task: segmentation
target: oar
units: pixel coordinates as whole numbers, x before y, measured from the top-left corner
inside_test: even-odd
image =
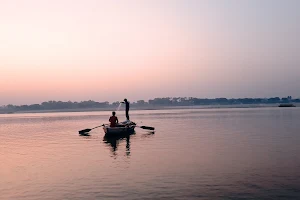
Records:
[[[155,128],[154,127],[144,126],[135,126],[143,129],[151,130],[155,130]]]
[[[80,130],[79,133],[79,134],[86,133],[90,132],[90,131],[99,127],[101,127],[105,125],[103,124],[104,125],[97,126],[93,128],[89,129]]]

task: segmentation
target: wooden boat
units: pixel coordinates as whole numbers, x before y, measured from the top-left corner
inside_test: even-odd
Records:
[[[130,121],[120,122],[116,127],[110,127],[110,125],[109,124],[103,125],[103,129],[105,133],[105,136],[111,136],[128,135],[134,133],[134,128],[135,130],[136,124],[134,122]]]

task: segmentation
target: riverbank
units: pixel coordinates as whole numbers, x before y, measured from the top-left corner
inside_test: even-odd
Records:
[[[232,105],[211,105],[191,106],[141,106],[133,106],[132,105],[131,110],[161,110],[186,109],[208,109],[229,108],[256,108],[273,107],[277,107],[280,105],[278,104],[234,104]],[[91,112],[96,111],[94,112],[101,111],[112,111],[116,109],[117,108],[113,108],[109,107],[110,108],[94,108],[74,109],[60,109],[42,110],[38,110],[18,111],[0,111],[0,114],[9,114],[28,113],[45,113],[66,112]],[[300,103],[293,104],[297,107],[300,107]],[[122,111],[125,108],[121,108]]]

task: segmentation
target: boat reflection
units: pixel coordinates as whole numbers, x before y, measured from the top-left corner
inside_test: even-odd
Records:
[[[126,156],[130,156],[130,137],[131,137],[136,134],[135,133],[134,131],[133,133],[125,135],[117,136],[111,137],[113,136],[106,137],[108,136],[104,136],[103,140],[104,142],[105,143],[111,146],[111,151],[115,156],[119,145],[119,143],[125,140],[126,140]]]
[[[115,156],[117,155],[117,151],[120,144],[121,143],[124,141],[126,141],[126,156],[130,156],[131,152],[130,146],[131,142],[131,139],[136,137],[136,132],[133,132],[133,133],[125,135],[117,136],[111,137],[113,136],[106,137],[105,135],[103,138],[104,143],[110,146],[111,153]],[[149,132],[145,134],[141,134],[142,139],[143,138],[147,138],[150,137],[154,135],[154,132]]]

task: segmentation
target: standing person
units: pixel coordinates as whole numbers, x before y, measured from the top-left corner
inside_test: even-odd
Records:
[[[113,110],[112,115],[109,119],[110,125],[110,127],[116,127],[116,126],[118,123],[118,118],[115,116],[116,114]]]
[[[130,106],[129,103],[125,97],[124,102],[120,102],[123,103],[125,103],[125,108],[126,110],[125,109],[126,113],[126,117],[129,122],[129,110]]]

